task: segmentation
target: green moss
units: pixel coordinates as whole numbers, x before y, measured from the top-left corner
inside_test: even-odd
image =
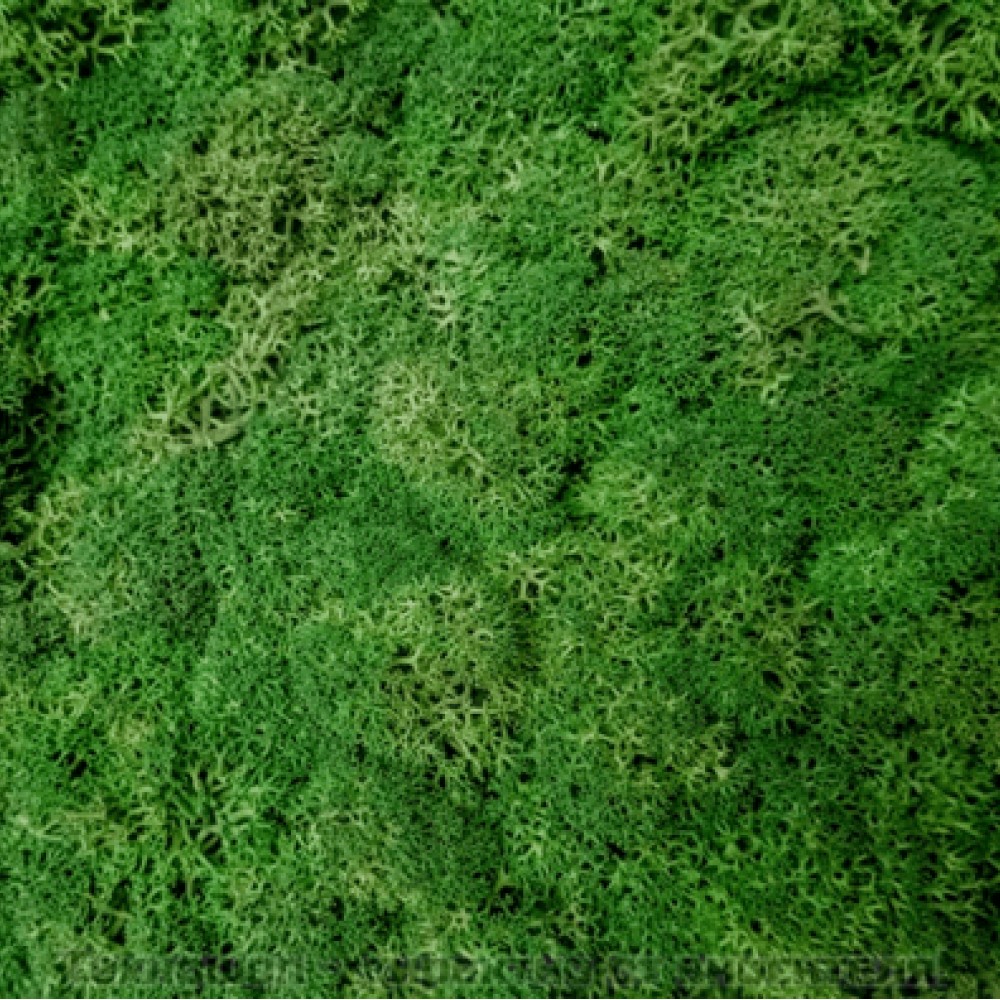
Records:
[[[133,45],[137,35],[155,11],[155,5],[141,0],[123,3],[112,0],[44,0],[42,4],[13,0],[0,11],[0,86],[5,90],[32,83],[65,88],[93,72],[98,59],[118,56]]]
[[[176,0],[166,5],[0,5],[0,984],[9,995],[987,996],[996,993],[998,688],[998,188],[993,4],[634,2],[405,0],[361,4]]]

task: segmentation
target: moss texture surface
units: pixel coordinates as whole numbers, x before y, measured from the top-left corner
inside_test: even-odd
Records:
[[[0,0],[0,992],[8,996],[998,996],[1000,970],[1000,4],[979,0]]]

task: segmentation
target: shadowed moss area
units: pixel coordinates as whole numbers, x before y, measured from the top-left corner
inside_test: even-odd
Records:
[[[0,0],[0,990],[7,996],[830,996],[991,997],[1000,989],[1000,10],[994,0],[751,0],[316,0]]]

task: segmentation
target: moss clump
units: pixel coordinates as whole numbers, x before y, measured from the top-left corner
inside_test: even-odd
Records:
[[[993,3],[847,2],[384,0],[368,4],[175,0],[158,6],[0,5],[0,983],[8,995],[289,996],[994,996],[998,980],[997,736],[1000,506],[997,322],[1000,200]]]
[[[0,9],[0,87],[5,91],[32,84],[65,88],[92,74],[99,60],[106,58],[120,58],[123,52],[133,47],[142,28],[155,14],[158,5],[142,0],[44,0],[41,4],[28,0],[12,0]]]

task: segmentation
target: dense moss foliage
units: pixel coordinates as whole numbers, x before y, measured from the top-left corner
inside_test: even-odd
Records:
[[[996,0],[122,0],[0,0],[0,991],[9,996],[997,996],[1000,977],[1000,11]]]

